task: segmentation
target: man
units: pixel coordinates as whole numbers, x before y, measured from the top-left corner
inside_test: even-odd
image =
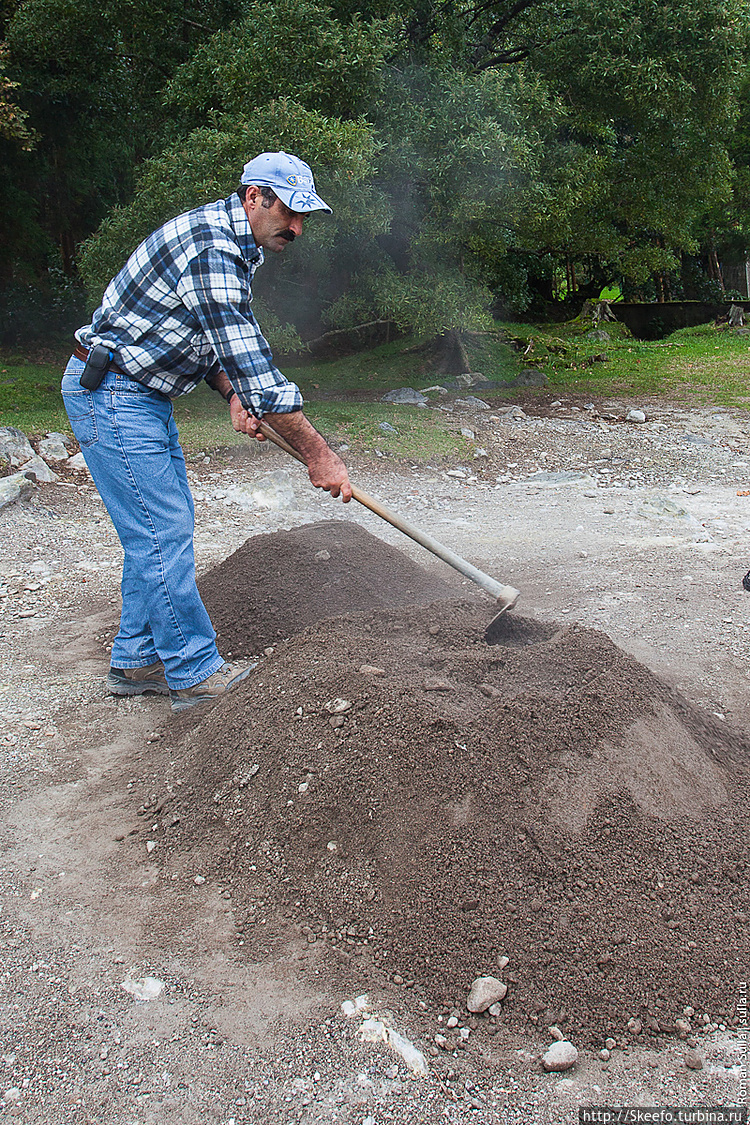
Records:
[[[266,250],[279,253],[302,232],[305,215],[316,210],[332,213],[316,192],[310,167],[294,156],[282,152],[261,154],[245,166],[238,192],[173,219],[144,240],[110,284],[90,325],[81,328],[61,385],[70,423],[124,548],[121,624],[112,648],[108,687],[116,695],[169,694],[175,711],[222,695],[246,676],[251,668],[225,662],[218,653],[213,627],[197,590],[193,549],[194,510],[170,400],[205,380],[228,400],[233,428],[262,440],[257,421],[263,418],[303,456],[312,483],[348,503],[352,493],[345,466],[303,414],[300,390],[277,370],[250,308],[252,277]]]

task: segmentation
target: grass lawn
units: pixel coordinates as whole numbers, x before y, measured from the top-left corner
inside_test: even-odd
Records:
[[[28,434],[43,434],[50,431],[71,432],[60,393],[60,386],[63,367],[50,364],[27,363],[14,354],[6,363],[0,355],[0,425],[14,427]]]
[[[750,337],[708,326],[681,330],[660,341],[635,341],[621,325],[602,325],[610,339],[591,338],[575,321],[559,325],[508,324],[500,326],[503,336],[472,336],[468,348],[472,369],[492,379],[508,381],[524,367],[539,367],[547,377],[547,386],[523,394],[544,397],[583,396],[677,401],[685,406],[715,404],[747,409],[750,404]],[[306,413],[329,440],[348,445],[353,452],[380,452],[417,462],[464,455],[467,444],[448,414],[379,401],[386,390],[407,385],[419,389],[441,382],[426,355],[410,341],[403,340],[333,362],[316,362],[285,368],[290,378],[299,383],[306,400]],[[0,358],[0,426],[12,426],[32,436],[51,431],[70,432],[59,391],[62,365],[27,362],[16,354]],[[189,453],[238,444],[249,440],[230,429],[225,402],[204,386],[174,402],[184,448]],[[509,390],[502,397],[511,402],[514,394]]]
[[[676,331],[661,341],[638,341],[621,330],[623,326],[604,324],[602,329],[611,335],[610,341],[590,340],[573,325],[537,326],[526,324],[508,324],[503,327],[521,344],[531,348],[524,358],[525,365],[538,365],[549,378],[548,390],[615,397],[622,396],[672,399],[687,406],[714,404],[746,408],[750,402],[750,337],[705,325]]]

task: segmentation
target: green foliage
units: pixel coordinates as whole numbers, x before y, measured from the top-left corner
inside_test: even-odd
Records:
[[[49,266],[74,275],[77,243],[93,231],[112,205],[125,202],[132,193],[134,168],[146,155],[163,147],[167,118],[162,102],[163,88],[173,72],[213,30],[204,24],[233,18],[240,10],[235,0],[127,0],[27,0],[15,6],[7,22],[8,79],[13,82],[13,101],[24,115],[24,127],[38,139],[29,153],[0,143],[5,172],[0,191],[0,284],[42,276]]]
[[[19,145],[25,150],[30,150],[36,142],[36,134],[28,125],[28,112],[22,109],[16,104],[14,91],[18,88],[18,84],[7,77],[7,64],[8,52],[6,44],[0,42],[0,136]]]
[[[681,251],[695,253],[701,239],[705,213],[730,201],[732,190],[732,166],[727,150],[737,112],[738,98],[745,74],[749,30],[745,0],[681,0],[667,5],[658,0],[612,0],[606,4],[572,0],[566,10],[566,30],[551,48],[532,52],[533,71],[570,107],[569,122],[582,154],[589,190],[567,213],[565,240],[556,246],[579,259],[591,253],[607,265],[608,275],[643,284],[653,275],[677,269]],[[527,21],[539,31],[547,18],[542,9],[531,8]]]
[[[571,392],[612,397],[650,395],[688,404],[713,402],[746,408],[749,402],[746,373],[750,349],[747,338],[729,330],[718,330],[711,324],[676,331],[663,339],[649,341],[632,339],[622,325],[608,323],[602,327],[612,336],[607,342],[588,338],[573,321],[555,325],[542,325],[509,323],[502,326],[526,351],[524,361],[542,369],[549,380],[544,393]]]
[[[274,98],[291,97],[302,106],[329,116],[354,117],[368,108],[385,55],[391,47],[384,21],[363,24],[357,16],[346,26],[334,19],[328,7],[310,0],[260,0],[246,18],[213,36],[177,71],[168,88],[167,100],[180,107],[191,125],[201,124],[218,113],[245,117]]]
[[[244,163],[258,151],[294,148],[296,154],[313,163],[318,173],[317,187],[334,199],[368,171],[374,147],[372,133],[364,123],[329,120],[284,98],[254,113],[253,118],[224,118],[219,128],[198,128],[168,148],[164,153],[145,162],[140,172],[135,197],[128,206],[115,209],[92,238],[81,247],[80,270],[93,296],[98,298],[105,285],[143,238],[172,216],[215,199],[227,197],[236,188]]]
[[[592,296],[611,283],[630,295],[653,296],[668,278],[692,293],[704,291],[689,269],[725,246],[741,257],[750,239],[750,94],[748,0],[584,0],[410,5],[394,0],[262,0],[250,9],[230,0],[38,0],[6,4],[8,56],[0,55],[0,153],[8,170],[0,187],[0,287],[28,283],[56,258],[71,276],[79,265],[93,300],[142,238],[166,218],[232,191],[244,162],[262,149],[283,147],[311,162],[320,192],[334,207],[334,218],[313,217],[293,252],[268,262],[257,281],[272,339],[289,346],[290,330],[307,339],[322,330],[388,316],[403,328],[429,333],[486,326],[491,309],[526,310],[535,300],[573,293],[583,282]]]

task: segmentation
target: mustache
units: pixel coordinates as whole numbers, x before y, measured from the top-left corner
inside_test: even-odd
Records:
[[[279,232],[280,237],[284,238],[286,241],[290,242],[294,241],[296,235],[291,229],[287,229]]]

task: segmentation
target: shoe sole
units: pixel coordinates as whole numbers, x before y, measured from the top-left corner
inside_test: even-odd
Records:
[[[203,703],[215,701],[221,696],[215,695],[203,695],[205,696],[191,697],[189,699],[171,698],[171,710],[175,713]]]
[[[111,694],[122,696],[135,696],[149,693],[161,695],[169,695],[170,689],[166,684],[157,682],[147,681],[139,683],[129,683],[123,684],[119,682],[113,683],[108,680],[107,685]]]
[[[216,694],[207,694],[200,696],[182,697],[171,692],[171,708],[173,712],[179,712],[199,704],[214,701],[223,697],[237,684],[246,678],[253,669],[257,666],[257,662],[252,664],[241,673],[232,679],[223,692]]]

